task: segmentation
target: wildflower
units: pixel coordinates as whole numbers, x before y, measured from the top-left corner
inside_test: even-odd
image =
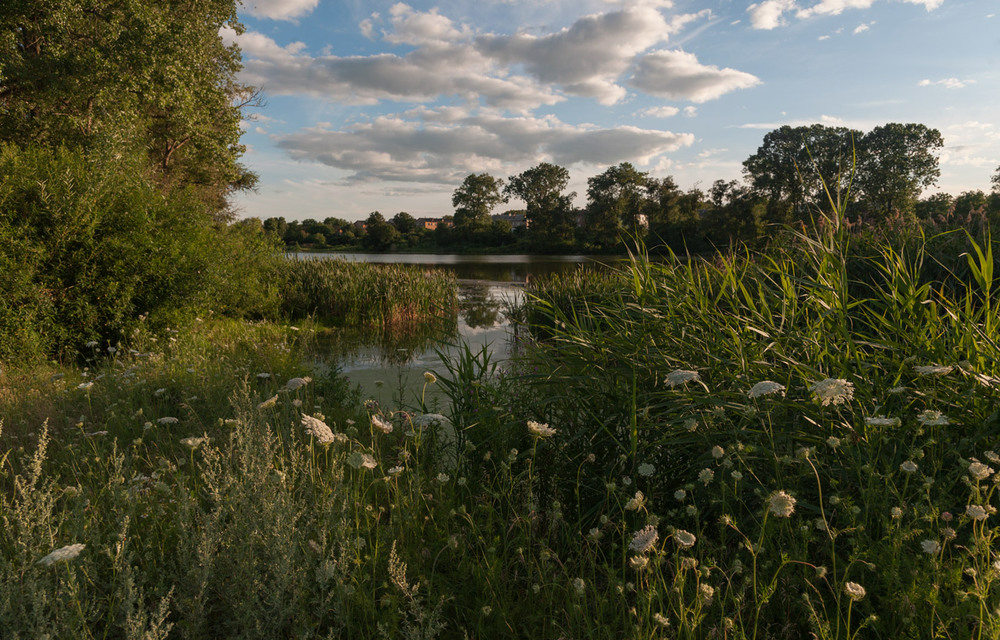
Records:
[[[582,578],[578,577],[573,580],[573,587],[577,594],[583,596],[586,586],[585,582]]]
[[[637,511],[645,506],[646,500],[644,494],[640,491],[636,491],[635,495],[631,498],[625,506],[625,510],[632,511]]]
[[[403,473],[405,467],[399,466],[395,466],[388,469],[387,473],[391,476],[397,476]]]
[[[941,547],[938,541],[934,540],[927,539],[922,541],[921,545],[923,552],[932,555],[937,553],[940,551]]]
[[[389,422],[376,415],[371,416],[371,422],[372,426],[380,431],[385,434],[390,434],[393,430],[393,425]]]
[[[852,601],[859,601],[865,597],[866,593],[864,587],[857,583],[853,582],[847,582],[844,588],[845,592]]]
[[[377,467],[377,463],[371,455],[359,452],[354,452],[348,457],[347,461],[349,465],[356,469],[365,468],[363,469],[371,470]]]
[[[688,548],[693,547],[696,542],[696,536],[693,534],[685,530],[680,529],[674,532],[673,537],[676,544],[682,548]]]
[[[91,340],[93,341],[88,341],[85,345],[85,347],[90,348],[94,348],[98,346],[98,342]]]
[[[736,470],[735,470],[731,472],[731,476],[733,480],[737,481],[737,482],[743,479],[743,475],[740,471]]]
[[[984,456],[991,462],[1000,464],[1000,456],[994,451],[984,451]]]
[[[89,432],[84,434],[84,437],[90,438],[93,437],[97,437],[104,436],[108,434],[108,430],[98,430],[100,431]]]
[[[834,449],[835,449],[841,445],[841,441],[838,437],[834,436],[830,436],[826,441],[827,445]]]
[[[165,416],[157,419],[157,423],[163,425],[171,424],[175,424],[179,422],[178,418],[170,416]]]
[[[767,380],[756,383],[748,393],[748,397],[752,399],[777,393],[784,393],[785,389],[785,386],[779,383]]]
[[[277,403],[278,399],[278,395],[275,395],[270,398],[262,402],[258,405],[258,409],[262,410],[274,407]]]
[[[286,385],[284,387],[286,391],[294,391],[300,388],[305,386],[313,380],[309,377],[296,377],[287,381]]]
[[[484,617],[488,617],[491,615],[492,611],[492,607],[488,605],[484,605],[481,609],[481,611]]]
[[[947,527],[941,531],[942,536],[946,539],[954,539],[957,535],[956,531],[952,527]]]
[[[984,480],[994,473],[994,469],[984,464],[977,461],[970,464],[968,470],[970,475],[977,480]]]
[[[686,495],[686,491],[683,489],[679,489],[675,491],[674,495],[675,499],[679,501],[683,501],[685,499]]]
[[[658,540],[658,533],[655,527],[651,525],[648,525],[633,534],[633,538],[628,547],[636,553],[643,554],[647,552],[655,545]]]
[[[853,398],[854,391],[854,387],[852,383],[843,379],[837,379],[827,378],[812,385],[809,389],[814,395],[814,399],[823,406],[844,404]]]
[[[41,564],[47,566],[63,561],[67,561],[75,558],[84,550],[86,545],[78,543],[65,546],[52,552],[38,561],[37,564]]]
[[[881,416],[874,417],[866,417],[865,420],[866,425],[870,426],[893,427],[899,426],[902,423],[898,417],[893,417],[889,418]]]
[[[301,418],[301,423],[305,428],[305,432],[309,435],[315,438],[317,442],[324,445],[334,442],[335,439],[331,429],[324,421],[309,415],[303,415]]]
[[[256,378],[263,380],[271,378],[271,374],[267,372],[263,372],[256,374]]]
[[[899,507],[892,507],[890,510],[890,514],[893,519],[897,519],[902,517],[903,513],[902,509]]]
[[[540,423],[529,420],[527,424],[528,429],[531,434],[539,438],[543,438],[553,436],[556,432],[555,428],[550,428],[547,423]]]
[[[977,521],[983,521],[987,519],[989,514],[987,512],[985,508],[979,505],[967,505],[966,511],[966,515]]]
[[[189,437],[181,440],[181,444],[185,445],[193,450],[197,448],[209,439],[205,437]]]
[[[900,470],[906,473],[911,474],[915,473],[918,469],[918,465],[911,460],[907,460],[899,465]]]
[[[643,463],[638,466],[638,471],[639,475],[644,477],[648,477],[652,476],[655,471],[654,465],[647,463]]]
[[[786,518],[791,516],[794,511],[796,503],[796,498],[782,490],[772,493],[768,500],[768,511],[777,517],[782,517]]]
[[[698,589],[699,593],[699,597],[707,604],[711,602],[714,596],[715,588],[705,583],[700,583]]]
[[[949,374],[953,371],[954,367],[950,365],[924,365],[922,366],[914,366],[914,370],[921,376],[927,376],[936,375],[941,376]]]
[[[423,374],[425,381],[429,384],[436,384],[437,380],[436,376],[431,372],[428,371]]]
[[[588,532],[587,537],[591,542],[595,542],[599,541],[602,536],[602,532],[599,528],[595,527]]]
[[[925,426],[946,426],[950,424],[950,420],[939,411],[931,410],[923,410],[917,417],[918,422]]]
[[[700,378],[698,373],[694,371],[684,370],[679,369],[671,372],[667,375],[664,381],[668,386],[673,387],[685,384],[692,381],[698,381]]]
[[[906,391],[906,387],[902,386],[898,386],[888,389],[888,393],[896,395],[904,393]]]
[[[941,514],[941,519],[945,522],[950,522],[952,521],[954,516],[949,512],[946,511]]]
[[[694,417],[685,419],[683,425],[685,429],[690,432],[694,432],[697,428],[698,423]]]
[[[725,455],[725,451],[722,446],[717,445],[712,448],[711,453],[712,457],[716,459],[721,459]]]
[[[669,619],[659,613],[653,613],[653,619],[658,625],[665,627],[669,627],[670,623]]]
[[[699,471],[698,479],[706,485],[708,485],[714,478],[714,471],[709,468],[704,468],[700,473]]]
[[[450,479],[449,475],[443,472],[441,472],[436,476],[436,480],[440,483],[443,484],[447,483]]]

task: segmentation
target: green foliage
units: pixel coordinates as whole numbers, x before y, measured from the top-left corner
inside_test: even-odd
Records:
[[[0,262],[5,266],[0,307],[0,358],[26,360],[52,355],[73,355],[91,340],[106,348],[128,338],[147,315],[154,328],[175,325],[209,309],[240,314],[265,313],[275,308],[274,292],[259,289],[272,271],[266,243],[237,229],[213,228],[210,210],[189,190],[176,191],[168,199],[144,173],[142,160],[60,149],[53,151],[4,145],[0,150],[0,173],[6,177],[0,185]],[[246,292],[232,289],[241,285],[247,287]]]
[[[492,225],[489,212],[495,207],[507,201],[507,197],[503,196],[504,181],[495,178],[487,173],[468,175],[460,187],[454,191],[451,204],[455,207],[454,222],[457,231],[464,234],[488,231]]]

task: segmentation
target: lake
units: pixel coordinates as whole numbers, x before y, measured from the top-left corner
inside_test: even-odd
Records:
[[[486,348],[497,361],[509,358],[513,344],[509,323],[504,312],[508,305],[521,303],[525,285],[534,279],[556,273],[569,272],[579,268],[599,268],[614,257],[514,255],[402,254],[380,253],[298,253],[298,259],[337,259],[355,262],[417,265],[448,270],[454,273],[457,279],[459,304],[456,330],[449,334],[413,332],[340,331],[331,348],[342,373],[353,383],[360,385],[366,398],[375,398],[381,402],[398,401],[401,394],[419,393],[423,386],[423,372],[443,370],[437,351],[450,357],[466,344],[474,353]]]

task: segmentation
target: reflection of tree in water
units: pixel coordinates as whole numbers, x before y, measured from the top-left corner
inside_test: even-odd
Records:
[[[437,322],[418,323],[385,328],[340,328],[326,330],[320,334],[318,340],[325,351],[336,360],[344,360],[373,349],[379,361],[385,366],[403,366],[409,364],[418,354],[428,351],[442,340],[453,338],[457,335],[457,318],[453,316],[449,319],[442,319]]]
[[[462,318],[470,328],[490,328],[495,326],[499,321],[502,303],[491,295],[490,286],[486,284],[478,284],[466,283],[461,286],[461,294],[459,298],[459,312]]]

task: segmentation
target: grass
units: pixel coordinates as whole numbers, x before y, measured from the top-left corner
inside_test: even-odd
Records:
[[[919,275],[927,255],[883,245],[865,264],[864,288],[847,257],[851,238],[831,224],[825,234],[795,236],[768,254],[732,253],[710,260],[649,260],[641,248],[616,272],[558,278],[535,286],[516,316],[527,319],[524,356],[507,363],[467,349],[429,376],[414,400],[391,407],[365,403],[340,379],[312,320],[297,326],[210,320],[157,341],[142,332],[113,355],[95,353],[90,368],[5,368],[0,375],[0,525],[0,625],[6,637],[209,638],[523,638],[996,638],[1000,633],[996,470],[1000,468],[995,289],[990,269],[992,244],[970,245],[968,286],[935,287]],[[86,545],[78,556],[46,565],[39,560],[73,543]],[[319,418],[333,430],[328,439],[305,432],[303,415]],[[423,404],[431,385],[447,398],[443,409]],[[324,288],[338,282],[331,266]]]

